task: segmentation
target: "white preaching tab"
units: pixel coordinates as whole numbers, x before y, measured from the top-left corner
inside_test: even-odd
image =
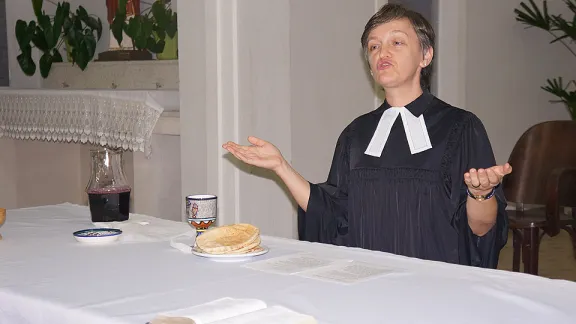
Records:
[[[372,138],[365,152],[365,154],[376,157],[380,157],[390,134],[393,125],[399,114],[401,116],[407,140],[412,154],[416,154],[432,148],[423,114],[416,118],[409,110],[404,107],[392,107],[384,111]]]

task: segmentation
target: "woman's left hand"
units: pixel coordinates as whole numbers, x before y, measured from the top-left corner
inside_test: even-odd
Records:
[[[485,169],[471,169],[466,173],[464,175],[464,180],[469,190],[473,194],[478,195],[482,195],[487,194],[496,186],[501,183],[504,176],[512,172],[512,168],[510,164],[506,163],[505,165],[499,165],[495,166]]]

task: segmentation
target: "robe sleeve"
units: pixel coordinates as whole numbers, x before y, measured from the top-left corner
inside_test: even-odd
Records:
[[[487,133],[482,123],[475,115],[471,114],[463,124],[460,141],[458,145],[459,148],[454,155],[454,160],[452,164],[452,183],[451,200],[455,210],[452,221],[455,228],[458,232],[458,239],[460,263],[485,268],[497,268],[500,251],[506,243],[508,235],[508,219],[506,209],[507,203],[501,186],[496,187],[495,197],[498,206],[496,223],[489,232],[480,237],[474,234],[469,226],[466,207],[467,195],[467,187],[464,181],[464,175],[470,168],[487,168],[497,165]]]
[[[344,244],[343,239],[347,233],[348,229],[347,212],[347,192],[349,173],[349,138],[347,129],[341,133],[338,139],[332,161],[327,181],[323,183],[316,184],[310,183],[310,195],[306,212],[302,208],[298,208],[298,229],[299,239],[306,241],[340,245]]]

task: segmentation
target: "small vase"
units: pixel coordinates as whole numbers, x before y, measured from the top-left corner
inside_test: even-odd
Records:
[[[90,179],[86,188],[88,196],[92,222],[102,222],[125,221],[129,219],[129,212],[131,188],[129,185],[124,172],[123,157],[123,151],[106,148],[98,148],[90,151],[91,157],[91,172]]]
[[[162,53],[158,53],[155,57],[159,60],[174,60],[178,59],[178,35],[177,31],[174,37],[175,38],[171,38],[167,35],[166,34],[165,41],[165,45],[164,50]]]

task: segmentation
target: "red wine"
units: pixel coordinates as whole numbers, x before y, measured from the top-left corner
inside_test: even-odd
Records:
[[[121,188],[103,189],[91,189],[88,191],[89,203],[92,222],[101,222],[124,221],[128,220],[129,216],[130,194],[132,190],[128,187],[119,187]]]

